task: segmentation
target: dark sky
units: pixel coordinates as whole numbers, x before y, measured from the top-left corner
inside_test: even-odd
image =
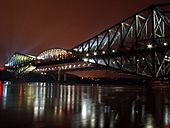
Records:
[[[62,48],[69,49],[93,36],[98,33],[107,28],[130,16],[136,12],[146,7],[153,3],[169,2],[169,0],[112,0],[1,0],[0,3],[0,60],[0,65],[4,65],[7,59],[11,55],[15,52],[19,52],[27,54],[38,55],[40,52],[50,48]]]

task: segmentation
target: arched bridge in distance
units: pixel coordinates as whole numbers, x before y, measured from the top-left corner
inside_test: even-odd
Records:
[[[135,14],[113,26],[107,29],[84,42],[73,48],[68,50],[60,49],[56,48],[47,50],[43,52],[37,57],[29,55],[25,55],[20,53],[14,53],[9,59],[5,66],[7,70],[12,72],[17,75],[25,74],[32,71],[38,67],[43,66],[57,64],[72,63],[81,62],[86,61],[84,62],[90,63],[100,68],[104,68],[112,70],[115,70],[127,73],[146,77],[151,78],[168,78],[170,75],[170,3],[162,4],[152,5],[141,11]]]

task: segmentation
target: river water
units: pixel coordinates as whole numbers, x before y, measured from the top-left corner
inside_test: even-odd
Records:
[[[168,89],[160,90],[152,90],[148,91],[147,87],[143,85],[92,85],[74,85],[51,83],[23,83],[13,84],[6,82],[0,85],[0,128],[67,128],[170,128],[170,92]]]

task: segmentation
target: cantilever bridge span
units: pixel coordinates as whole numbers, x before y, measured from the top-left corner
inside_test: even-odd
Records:
[[[84,42],[73,48],[68,50],[60,49],[50,49],[43,52],[37,57],[18,53],[13,54],[6,64],[5,63],[5,68],[10,71],[15,73],[16,75],[20,74],[24,74],[28,72],[32,71],[38,67],[47,65],[80,62],[84,61],[90,63],[94,64],[100,67],[105,67],[106,69],[115,70],[146,77],[153,78],[166,78],[170,76],[170,3],[165,4],[152,5],[141,11],[133,15],[113,26],[107,29]]]

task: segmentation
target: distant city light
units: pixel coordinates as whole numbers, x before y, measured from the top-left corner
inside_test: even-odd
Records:
[[[112,52],[115,52],[115,50],[112,50]]]
[[[167,46],[167,43],[164,43],[164,46]]]
[[[86,52],[86,56],[89,56],[88,52],[87,54]]]
[[[166,61],[170,61],[170,57],[166,56],[165,55],[165,59]]]
[[[105,54],[105,51],[102,51],[102,54]]]
[[[73,65],[69,65],[69,68],[73,67],[71,66]]]
[[[94,55],[97,55],[97,52],[94,52]]]
[[[38,55],[37,59],[45,59],[43,57],[39,56]]]
[[[5,64],[5,66],[9,66],[9,64]]]
[[[73,49],[76,51],[79,49],[75,48]]]
[[[110,30],[109,28],[109,32],[112,32],[111,28]]]
[[[148,44],[147,46],[148,48],[152,48],[153,47],[152,44]]]
[[[87,58],[83,58],[83,61],[87,62],[89,60]]]

